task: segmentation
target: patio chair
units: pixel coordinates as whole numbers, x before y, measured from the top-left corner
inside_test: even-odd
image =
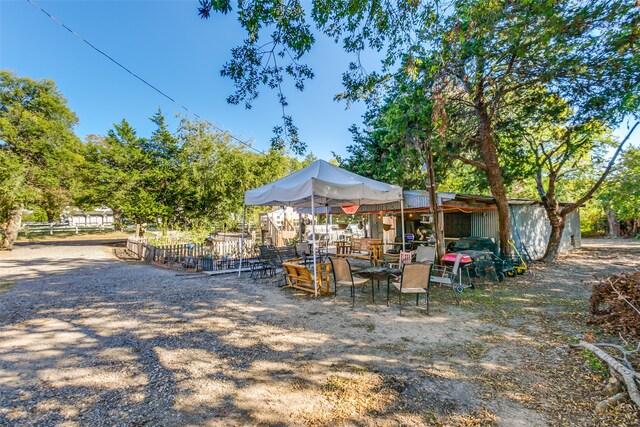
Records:
[[[334,277],[334,302],[337,294],[337,285],[346,286],[350,286],[351,290],[352,304],[353,308],[355,305],[355,289],[356,285],[363,285],[370,281],[369,279],[358,277],[354,277],[351,268],[349,261],[345,258],[329,257]]]
[[[418,306],[420,294],[426,294],[427,298],[427,314],[429,314],[429,302],[430,280],[432,265],[424,263],[411,263],[409,264],[405,264],[402,269],[402,275],[398,278],[399,280],[393,282],[394,287],[399,291],[399,296],[400,316],[402,313],[402,298],[403,294],[416,294],[416,306]]]
[[[250,261],[251,272],[250,277],[255,279],[262,278],[266,276],[273,277],[275,274],[275,266],[273,260],[273,255],[275,248],[271,246],[267,245],[259,245],[259,249],[260,255],[258,260]]]
[[[401,251],[397,262],[389,262],[388,265],[389,267],[394,268],[402,269],[404,265],[412,263],[415,252],[411,251]]]
[[[418,246],[416,250],[416,256],[415,263],[429,263],[433,264],[435,261],[436,252],[436,248],[432,246]]]
[[[302,264],[306,264],[310,261],[309,258],[313,259],[312,255],[312,251],[311,246],[308,242],[299,242],[295,244],[295,249],[298,257],[303,259],[302,260]]]
[[[455,261],[452,267],[437,265],[432,268],[430,282],[435,284],[449,286],[453,290],[456,302],[459,306],[459,294],[466,288],[470,286],[463,284],[462,279],[461,265],[460,264],[461,258],[466,254],[462,253],[457,253]]]

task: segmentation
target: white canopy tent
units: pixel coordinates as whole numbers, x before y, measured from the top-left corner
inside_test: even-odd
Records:
[[[244,240],[244,223],[246,219],[246,206],[290,206],[300,208],[311,208],[313,231],[312,238],[315,243],[315,219],[316,207],[324,206],[328,212],[329,206],[344,206],[378,204],[399,202],[403,213],[403,196],[401,187],[373,180],[342,169],[322,160],[318,160],[310,165],[288,176],[258,188],[246,191],[244,199],[244,211],[242,240]],[[313,278],[317,277],[316,254],[314,249],[313,254],[314,273]],[[404,215],[402,215],[402,233],[404,236]],[[239,274],[242,267],[241,257]],[[315,293],[317,297],[317,283]]]

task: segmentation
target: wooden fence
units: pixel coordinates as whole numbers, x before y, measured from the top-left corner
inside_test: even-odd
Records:
[[[248,270],[249,262],[258,258],[258,248],[253,240],[245,240],[242,249],[240,239],[233,241],[215,241],[210,244],[195,244],[195,243],[154,246],[147,243],[146,239],[128,238],[127,243],[127,250],[134,254],[137,258],[146,262],[173,267],[192,269],[199,271],[238,271],[240,259],[240,253],[242,253],[243,270]]]
[[[46,224],[48,225],[24,225],[19,231],[18,235],[27,237],[31,236],[47,234],[51,235],[58,234],[63,234],[98,233],[114,231],[115,229],[113,225],[105,225],[73,226],[68,226],[52,225]]]

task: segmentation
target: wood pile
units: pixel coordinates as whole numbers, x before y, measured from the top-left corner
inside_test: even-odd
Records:
[[[589,323],[597,325],[608,332],[629,337],[640,338],[640,271],[636,271],[607,277],[607,278],[594,285],[592,295],[590,299],[590,314]]]

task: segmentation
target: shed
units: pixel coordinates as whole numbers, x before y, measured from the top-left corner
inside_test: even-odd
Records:
[[[438,202],[443,218],[445,241],[451,241],[466,237],[488,237],[497,242],[499,238],[498,227],[498,216],[494,198],[489,196],[448,193],[438,193]],[[534,259],[540,258],[544,253],[551,229],[546,213],[540,201],[529,199],[508,199],[511,214],[512,236],[518,248],[526,247]],[[426,191],[409,190],[403,192],[405,210],[406,232],[416,234],[430,213],[429,195]],[[388,243],[401,235],[394,225],[400,214],[396,208],[380,209],[374,212],[365,208],[358,213],[370,213],[371,237],[384,237]],[[580,218],[579,212],[577,209],[568,216],[560,247],[560,253],[581,247]],[[388,231],[384,231],[383,224],[391,224]]]

